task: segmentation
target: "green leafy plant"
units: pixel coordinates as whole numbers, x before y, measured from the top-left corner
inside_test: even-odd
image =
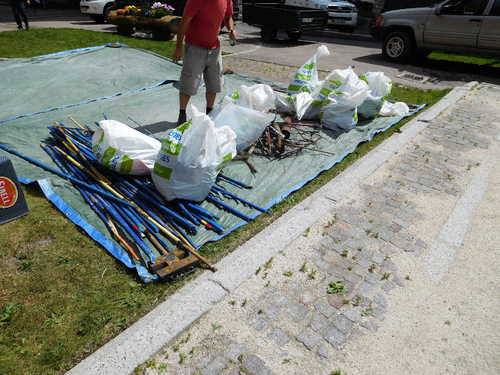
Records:
[[[9,302],[5,307],[3,311],[0,314],[0,326],[8,325],[11,324],[12,318],[14,314],[19,308],[22,304],[20,303],[15,304],[11,302]]]
[[[274,257],[272,257],[266,262],[265,267],[267,269],[271,268],[273,263]]]
[[[147,361],[146,364],[146,368],[155,368],[156,370],[157,364],[156,360],[153,356],[153,358]]]
[[[165,363],[163,363],[159,365],[157,371],[158,369],[158,373],[160,374],[164,373],[162,372],[167,369],[167,364]]]
[[[309,272],[308,271],[307,265],[307,261],[304,261],[304,262],[301,267],[300,270],[305,273]]]
[[[287,277],[289,277],[293,276],[293,272],[291,271],[287,271],[283,272],[283,275]]]
[[[327,288],[328,293],[330,294],[334,294],[343,295],[347,293],[347,289],[343,281],[339,281],[335,282],[331,282]]]
[[[180,364],[181,363],[183,363],[186,357],[186,354],[184,353],[179,353]]]
[[[309,276],[311,279],[315,279],[316,278],[317,270],[313,269],[312,268]]]

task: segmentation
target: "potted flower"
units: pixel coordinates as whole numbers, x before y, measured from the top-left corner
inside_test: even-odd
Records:
[[[110,12],[108,18],[108,22],[118,26],[117,33],[128,35],[133,34],[138,29],[146,30],[152,32],[155,39],[168,40],[172,39],[177,32],[181,17],[173,16],[174,8],[167,4],[163,4],[159,2],[155,2],[151,7],[145,6],[138,8],[134,5],[126,6],[125,8]]]

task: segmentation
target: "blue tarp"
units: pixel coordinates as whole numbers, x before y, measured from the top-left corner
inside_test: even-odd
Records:
[[[57,122],[73,125],[68,116],[81,124],[96,128],[95,122],[107,118],[116,120],[161,139],[165,132],[175,127],[178,113],[178,79],[181,67],[170,60],[148,52],[121,45],[110,45],[82,49],[26,59],[0,60],[0,81],[4,82],[0,104],[0,143],[53,168],[58,168],[39,146],[49,135],[48,127]],[[356,149],[359,143],[372,139],[374,135],[387,129],[399,121],[401,117],[363,121],[348,133],[338,134],[325,130],[316,133],[321,137],[313,147],[329,152],[325,153],[305,150],[293,157],[273,160],[266,157],[252,157],[251,161],[259,172],[253,175],[244,161],[232,161],[224,170],[225,174],[251,185],[253,189],[238,189],[230,185],[223,186],[241,197],[260,206],[269,208],[317,176],[321,172],[330,168]],[[7,155],[12,161],[21,182],[26,183],[37,181],[47,197],[71,220],[82,228],[111,254],[129,268],[135,268],[142,279],[147,282],[157,278],[147,270],[147,255],[136,262],[113,238],[104,225],[69,182],[0,149],[0,155]],[[281,84],[243,75],[233,74],[225,76],[224,96],[239,90],[241,85],[251,86],[258,83],[266,83],[275,88],[283,88]],[[246,222],[205,202],[206,207],[218,214],[226,235]],[[198,248],[208,241],[215,241],[222,237],[201,227],[197,234],[189,237]],[[203,112],[205,105],[203,87],[198,94],[190,102]],[[240,203],[234,207],[251,217],[255,217],[261,213]],[[235,201],[224,201],[235,206]]]

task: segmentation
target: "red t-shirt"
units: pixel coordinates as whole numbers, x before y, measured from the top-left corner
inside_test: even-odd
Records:
[[[192,19],[188,25],[185,36],[185,42],[200,47],[210,49],[218,48],[220,44],[218,37],[221,25],[224,17],[233,15],[232,0],[188,0],[183,12]]]

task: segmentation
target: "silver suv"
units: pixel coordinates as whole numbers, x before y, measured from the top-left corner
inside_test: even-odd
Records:
[[[382,43],[382,52],[385,59],[394,62],[403,62],[414,56],[419,51],[441,50],[445,52],[472,53],[487,55],[500,56],[500,0],[448,0],[426,8],[417,8],[396,10],[381,14],[375,24],[371,29],[371,34],[374,38]]]

